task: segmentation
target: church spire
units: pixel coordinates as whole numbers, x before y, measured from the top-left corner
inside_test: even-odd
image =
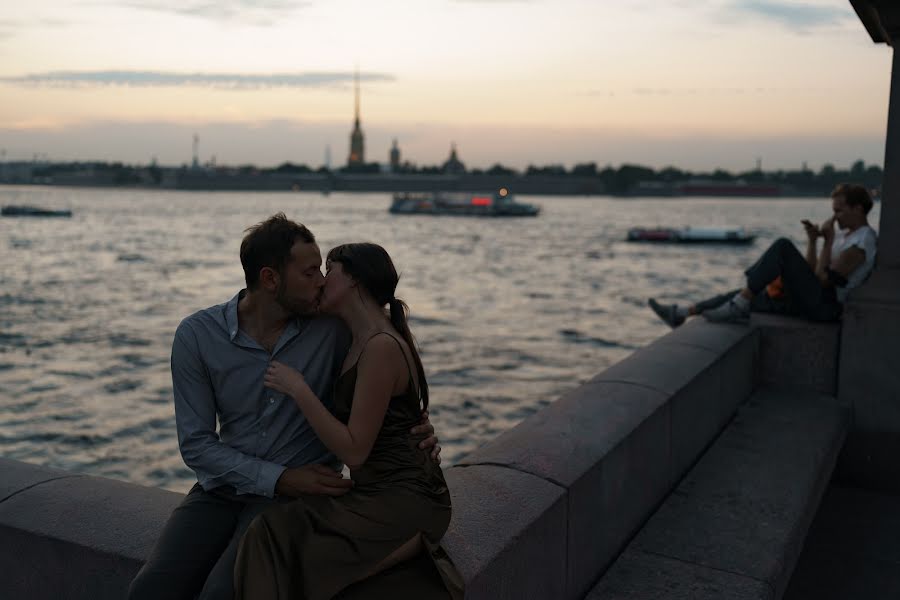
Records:
[[[355,124],[358,129],[360,120],[360,101],[359,78],[359,72],[358,67],[355,70],[354,76],[355,90]]]
[[[354,126],[350,138],[350,150],[348,158],[348,167],[359,166],[364,164],[364,138],[360,123],[360,95],[359,70],[357,66],[354,72],[354,92],[355,98],[354,121]]]

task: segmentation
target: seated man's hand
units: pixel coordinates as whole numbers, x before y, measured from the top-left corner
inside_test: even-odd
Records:
[[[427,437],[419,443],[419,449],[431,449],[431,460],[440,465],[441,461],[440,453],[441,449],[438,439],[434,432],[434,428],[430,422],[427,411],[423,411],[421,423],[411,429],[411,434],[416,435],[424,435]]]
[[[343,478],[341,473],[337,472],[325,465],[315,464],[292,468],[287,468],[281,475],[276,483],[275,490],[277,494],[292,497],[296,497],[304,494],[340,496],[348,492],[353,486],[352,480]]]
[[[800,222],[803,224],[807,236],[809,240],[814,242],[821,234],[819,228],[808,220],[805,219]]]
[[[836,218],[832,217],[823,222],[819,229],[820,233],[827,243],[831,243],[834,238],[835,232],[834,228],[835,224],[835,219]]]

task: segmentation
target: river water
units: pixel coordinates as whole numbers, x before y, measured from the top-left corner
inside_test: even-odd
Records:
[[[0,219],[0,456],[185,492],[194,480],[180,458],[176,442],[169,362],[172,335],[181,318],[197,310],[229,300],[243,285],[238,249],[245,228],[280,210],[311,227],[323,250],[347,241],[374,241],[386,247],[402,274],[398,295],[409,303],[431,390],[431,411],[448,464],[668,330],[645,306],[648,295],[682,301],[741,286],[741,272],[774,238],[786,236],[803,243],[802,217],[822,221],[831,213],[828,199],[641,199],[524,197],[544,207],[538,219],[498,220],[453,217],[391,216],[388,194],[220,193],[16,187],[0,187],[0,203],[73,209],[72,219]],[[697,247],[624,243],[627,228],[638,225],[745,226],[760,235],[750,247]],[[869,220],[877,224],[878,205]]]

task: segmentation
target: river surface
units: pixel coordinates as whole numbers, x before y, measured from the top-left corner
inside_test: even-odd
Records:
[[[772,240],[785,235],[803,244],[802,217],[822,221],[831,214],[828,199],[678,199],[521,197],[544,207],[539,218],[499,220],[456,217],[394,216],[388,214],[389,194],[220,193],[53,188],[0,186],[0,203],[73,209],[72,219],[0,219],[0,456],[180,491],[188,490],[194,479],[181,460],[176,441],[169,360],[173,332],[184,315],[229,300],[244,284],[238,253],[244,229],[278,211],[311,227],[324,251],[339,243],[370,240],[385,245],[402,274],[397,294],[411,306],[411,326],[421,346],[431,391],[431,410],[447,465],[668,330],[645,306],[648,295],[682,302],[741,286],[741,273]],[[743,226],[759,233],[750,247],[696,247],[624,243],[627,228],[639,225]],[[877,224],[878,204],[869,219]]]

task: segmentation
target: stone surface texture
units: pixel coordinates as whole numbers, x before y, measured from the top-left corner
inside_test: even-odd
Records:
[[[0,465],[4,485],[13,479],[20,485],[35,479],[42,480],[20,488],[0,503],[0,570],[3,574],[2,597],[17,598],[123,598],[128,585],[148,554],[171,511],[181,498],[179,494],[97,477],[75,475],[5,460]],[[35,476],[28,478],[27,471],[32,471]]]
[[[819,323],[768,314],[753,314],[750,324],[760,332],[760,345],[757,378],[758,385],[773,385],[781,387],[794,387],[813,390],[832,395],[836,394],[841,325],[834,323]]]
[[[839,399],[853,408],[854,428],[863,431],[876,431],[900,433],[900,354],[897,349],[900,338],[900,269],[876,271],[846,306],[840,360]]]
[[[565,598],[566,540],[567,513],[564,490],[558,486],[531,475],[509,469],[490,466],[455,467],[444,471],[452,495],[453,513],[451,525],[442,543],[466,582],[466,599]]]
[[[774,600],[773,591],[767,583],[743,576],[693,564],[666,557],[629,549],[622,554],[607,574],[587,596],[587,600]]]
[[[773,598],[781,597],[796,561],[813,515],[833,469],[847,429],[847,412],[833,397],[809,391],[766,388],[757,392],[645,525],[595,590],[592,598],[656,598],[652,590],[668,588],[692,591],[700,576],[689,568],[672,572],[660,570],[661,581],[629,581],[632,576],[646,577],[633,568],[619,568],[618,563],[630,552],[634,556],[640,553],[764,584]],[[633,590],[623,597],[612,592],[620,589]]]

